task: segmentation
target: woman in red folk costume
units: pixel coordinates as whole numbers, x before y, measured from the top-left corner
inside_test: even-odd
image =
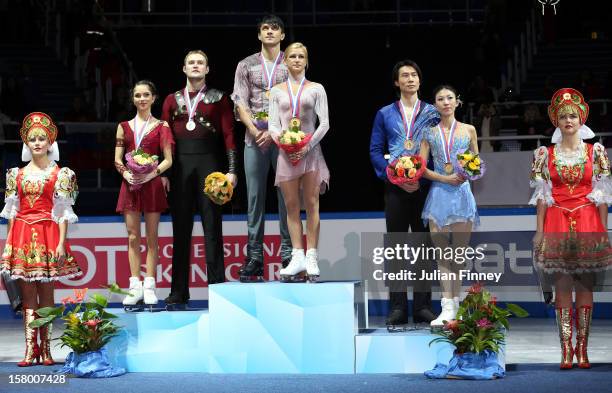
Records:
[[[59,160],[59,151],[56,141],[57,129],[51,118],[44,113],[34,112],[25,117],[20,133],[24,145],[22,151],[22,161],[30,161],[24,168],[12,168],[7,171],[5,205],[0,215],[8,220],[7,238],[2,257],[2,271],[8,271],[13,279],[18,279],[22,296],[26,346],[25,357],[17,366],[29,366],[42,359],[44,365],[54,364],[50,351],[51,324],[38,329],[29,327],[29,323],[36,319],[35,309],[54,306],[53,282],[65,278],[70,278],[82,275],[66,240],[68,223],[76,222],[77,218],[72,209],[78,192],[74,172],[68,168],[60,168],[55,161]],[[40,346],[37,341],[38,332],[40,336]]]
[[[612,203],[612,182],[608,158],[604,148],[600,143],[588,144],[582,140],[594,138],[594,133],[585,124],[590,109],[579,91],[568,87],[557,91],[553,96],[548,111],[553,125],[557,127],[552,139],[553,145],[549,147],[540,147],[535,151],[530,185],[536,189],[529,204],[537,205],[537,227],[534,243],[537,267],[543,274],[553,276],[555,291],[555,305],[562,352],[561,369],[572,368],[575,354],[580,368],[590,368],[587,352],[588,341],[593,305],[593,287],[596,281],[596,273],[606,271],[612,264],[612,257],[607,235],[608,204]],[[573,322],[575,322],[576,332],[576,346],[572,347]],[[575,312],[572,307],[574,290],[576,295]]]

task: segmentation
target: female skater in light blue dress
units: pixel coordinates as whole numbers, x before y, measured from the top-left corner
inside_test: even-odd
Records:
[[[423,138],[420,151],[423,160],[428,161],[430,151],[434,161],[434,171],[427,169],[423,177],[432,180],[432,185],[428,194],[422,214],[422,219],[428,222],[434,245],[443,248],[451,245],[450,232],[453,232],[452,246],[466,246],[473,226],[480,224],[476,204],[468,182],[454,171],[457,164],[457,155],[468,149],[478,154],[476,131],[472,125],[461,123],[455,119],[455,111],[459,104],[456,91],[452,86],[444,85],[434,89],[435,107],[440,112],[441,120],[438,126],[430,128]],[[443,326],[443,321],[455,319],[459,306],[459,297],[461,290],[461,280],[458,273],[463,266],[451,260],[438,260],[438,267],[442,276],[451,273],[455,273],[454,279],[440,280],[442,295],[441,301],[442,313],[431,324],[432,328]]]

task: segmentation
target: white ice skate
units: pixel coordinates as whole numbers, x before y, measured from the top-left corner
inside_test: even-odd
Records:
[[[287,267],[280,270],[280,276],[282,282],[297,282],[304,281],[305,277],[303,273],[307,271],[305,260],[304,249],[293,249],[292,254],[291,260]]]
[[[143,301],[143,287],[141,282],[138,277],[130,277],[129,282],[130,284],[128,292],[129,294],[123,300],[124,309],[127,311],[130,311],[136,308],[141,308]]]
[[[432,329],[441,329],[444,325],[444,321],[450,321],[456,318],[457,309],[455,307],[455,302],[453,299],[441,298],[441,304],[442,310],[439,316],[434,320],[430,324]]]
[[[145,277],[143,285],[143,296],[144,304],[152,307],[158,303],[158,299],[155,292],[156,288],[155,277]]]
[[[318,266],[318,253],[317,249],[312,248],[308,249],[305,258],[305,262],[307,275],[310,282],[317,282],[320,275],[320,270]]]

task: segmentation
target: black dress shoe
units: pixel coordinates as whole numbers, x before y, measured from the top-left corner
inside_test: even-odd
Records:
[[[436,315],[429,309],[425,308],[418,311],[413,314],[413,322],[416,323],[429,323],[433,320],[436,319]]]
[[[171,294],[163,300],[167,304],[187,304],[189,299],[178,295]]]
[[[394,309],[392,310],[391,310],[385,322],[387,326],[402,325],[406,324],[408,323],[408,319],[407,314],[405,311],[398,309]]]

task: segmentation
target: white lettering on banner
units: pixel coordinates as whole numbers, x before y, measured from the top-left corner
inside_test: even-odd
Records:
[[[517,250],[516,243],[509,243],[509,250],[505,252],[505,256],[509,259],[509,266],[512,271],[518,274],[532,274],[533,270],[533,265],[531,264],[524,266],[518,266],[517,261],[519,258],[524,259],[532,259],[532,250]]]
[[[172,255],[171,251],[173,250],[173,243],[165,245],[162,249],[162,255],[166,258],[172,259]]]
[[[276,248],[275,250],[274,245],[275,244],[268,244],[264,243],[263,246],[263,250],[266,255],[271,256],[280,256],[280,253],[281,247]]]
[[[161,264],[157,264],[157,282],[163,282],[163,281],[167,282],[171,282],[171,271],[172,265],[170,265],[166,266],[166,268],[162,270],[162,268]]]
[[[232,277],[230,273],[232,268],[235,267],[239,267],[242,265],[239,263],[231,263],[233,264],[228,264],[225,269],[225,276],[228,281],[238,281]]]
[[[204,252],[203,254],[204,248],[204,244],[202,243],[198,243],[193,245],[194,255],[194,257],[198,258],[199,257],[204,257]]]
[[[487,267],[485,267],[485,264],[490,266],[488,270],[500,272],[504,272],[504,250],[501,244],[495,243],[488,243],[487,252],[484,259],[475,262],[474,266],[477,271],[487,271]],[[489,265],[493,264],[493,266]]]
[[[270,278],[275,280],[279,280],[280,278],[280,270],[282,267],[282,263],[269,263],[267,267],[268,267],[268,273]]]
[[[194,263],[195,264],[191,264],[191,282],[194,282],[196,279],[196,275],[198,275],[203,281],[207,281],[207,276],[206,274],[201,267]]]
[[[243,244],[242,252],[240,249],[240,244],[238,243],[224,243],[223,246],[224,252],[224,256],[225,258],[232,257],[240,257],[245,256],[247,255],[247,251],[248,243]],[[264,244],[264,250],[265,248],[265,242]]]
[[[89,282],[96,274],[97,265],[95,255],[87,248],[76,245],[72,245],[70,249],[74,252],[79,252],[84,255],[87,262],[87,274],[78,280],[64,279],[60,280],[63,284],[75,287],[79,287]]]
[[[108,269],[107,274],[108,281],[106,282],[109,284],[115,283],[117,281],[116,276],[116,252],[127,252],[129,246],[125,245],[119,246],[95,246],[94,251],[98,252],[98,251],[107,253],[107,265]]]

